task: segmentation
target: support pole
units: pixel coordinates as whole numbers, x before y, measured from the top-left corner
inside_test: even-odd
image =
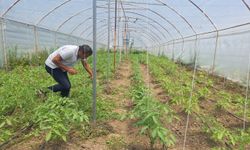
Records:
[[[126,56],[127,56],[126,45],[125,47],[126,41],[126,22],[125,20],[124,23],[124,29],[123,42],[123,50]],[[124,15],[124,19],[126,20],[126,18]]]
[[[193,95],[195,84],[195,80],[197,69],[197,60],[198,56],[197,55],[198,55],[197,52],[197,41],[198,43],[197,39],[198,39],[196,34],[195,46],[194,48],[196,56],[194,62],[194,67],[192,81],[190,96],[188,102],[188,107],[192,106],[191,105]],[[183,150],[187,149],[186,148],[187,133],[189,124],[190,117],[190,113],[188,112],[187,116],[187,120],[186,122],[184,135]]]
[[[57,32],[55,32],[54,37],[54,49],[58,48],[57,47]]]
[[[96,121],[96,0],[93,0],[93,96],[92,111],[92,120],[95,125]]]
[[[37,28],[38,27],[34,26],[34,52],[38,52],[38,39]]]
[[[125,18],[126,19],[125,24],[125,46],[126,56],[126,58],[128,54],[127,45],[127,30],[128,26],[127,23],[127,19]]]
[[[247,114],[247,107],[249,94],[248,96],[249,91],[248,93],[249,89],[249,82],[250,68],[250,53],[249,55],[248,64],[247,77],[247,81],[246,94],[244,104],[244,114],[243,112],[244,116],[243,114],[244,119],[243,124],[243,129],[245,132],[246,128]]]
[[[210,73],[214,74],[215,68],[216,54],[217,56],[218,43],[219,33],[217,30],[216,35],[216,40],[215,45],[214,56],[212,66],[212,72]]]
[[[118,19],[119,17],[118,22],[118,41],[119,55],[119,62],[121,62],[122,58],[122,56],[120,44],[120,31],[121,33],[120,28],[120,11],[118,11]],[[121,10],[119,8],[119,4],[118,6],[118,10]]]
[[[1,36],[2,41],[1,39],[2,45],[2,50],[3,58],[2,56],[3,60],[3,66],[7,71],[8,67],[8,63],[7,54],[6,47],[5,43],[6,45],[5,34],[5,28],[6,28],[3,20],[1,20],[1,32],[2,36],[1,34],[2,38]]]
[[[172,54],[172,61],[175,61],[174,57],[175,57],[174,51],[175,45],[175,41],[173,39],[173,43]]]
[[[110,6],[111,2],[110,1],[112,0],[109,0],[108,3],[108,42],[107,40],[108,44],[107,42],[108,57],[108,62],[107,65],[108,63],[107,68],[107,79],[109,79],[110,65]]]
[[[117,34],[117,0],[115,0],[115,19],[114,34],[114,72],[116,68],[116,48]]]

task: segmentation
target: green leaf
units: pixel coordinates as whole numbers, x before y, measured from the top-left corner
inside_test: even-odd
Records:
[[[158,133],[158,137],[159,136],[162,142],[166,144],[167,142],[163,132],[162,133],[159,129]]]
[[[64,142],[68,141],[67,140],[66,136],[64,135],[62,136],[61,136]]]
[[[52,135],[52,134],[51,130],[46,136],[45,141],[47,142],[51,139]]]
[[[6,121],[7,125],[12,126],[12,122],[8,119],[6,119]]]
[[[157,134],[158,128],[154,128],[156,129],[153,129],[152,134],[151,134],[153,139],[155,139]]]
[[[55,129],[52,130],[59,136],[63,136],[62,135],[59,130]]]
[[[152,118],[155,124],[158,124],[158,122],[155,116],[152,116]]]
[[[147,129],[148,129],[148,126],[145,126],[141,129],[140,134],[144,134]]]
[[[3,122],[0,124],[0,128],[1,128],[7,123]]]

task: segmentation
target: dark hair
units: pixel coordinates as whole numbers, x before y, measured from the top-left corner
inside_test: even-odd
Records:
[[[86,54],[89,54],[89,56],[92,55],[93,52],[90,46],[88,45],[81,45],[80,47],[79,45],[79,50]]]

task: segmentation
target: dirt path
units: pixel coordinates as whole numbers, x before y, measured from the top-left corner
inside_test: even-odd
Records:
[[[108,120],[105,124],[111,129],[108,135],[101,136],[83,141],[80,145],[82,145],[80,149],[93,150],[105,150],[109,149],[118,150],[126,149],[137,150],[142,150],[147,149],[148,146],[146,141],[145,137],[138,136],[138,129],[133,126],[133,120],[127,119],[123,120],[119,119]],[[107,99],[108,99],[116,105],[114,112],[118,113],[120,117],[121,116],[126,115],[131,107],[132,103],[129,97],[129,93],[131,72],[131,63],[128,61],[123,61],[120,65],[115,74],[114,79],[110,81],[109,85],[107,86],[103,95]],[[66,144],[69,145],[69,143]],[[77,148],[72,148],[75,149]]]
[[[210,140],[208,136],[203,133],[201,127],[202,127],[202,123],[198,121],[192,116],[190,116],[189,125],[187,134],[186,149],[191,150],[197,150],[204,149],[202,150],[210,149],[215,146],[215,143],[214,143]],[[183,148],[184,135],[187,115],[183,112],[177,107],[175,106],[171,106],[177,115],[179,119],[179,121],[173,121],[171,125],[167,125],[167,127],[171,129],[175,134],[176,138],[176,143],[174,147],[168,148],[175,150],[173,149],[179,150]],[[148,84],[151,91],[152,91],[152,95],[157,99],[163,103],[169,104],[167,102],[171,99],[170,98],[166,93],[162,87],[156,82],[154,80],[151,75],[147,73],[147,66],[145,65],[141,65],[141,70],[144,81],[147,86]]]

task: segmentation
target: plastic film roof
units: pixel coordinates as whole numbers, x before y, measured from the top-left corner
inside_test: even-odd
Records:
[[[207,32],[215,31],[239,25],[250,23],[250,0],[122,0],[118,0],[118,30],[122,33],[124,29],[124,24],[127,23],[129,37],[134,39],[137,46],[147,45],[147,46],[164,43],[174,39],[178,39]],[[84,38],[85,39],[92,39],[92,0],[0,0],[0,16],[3,18],[25,23],[36,26]],[[106,43],[108,30],[108,0],[97,0],[97,41],[101,43]],[[115,14],[114,10],[115,6],[115,1],[111,0],[111,30],[114,30],[114,20]]]

